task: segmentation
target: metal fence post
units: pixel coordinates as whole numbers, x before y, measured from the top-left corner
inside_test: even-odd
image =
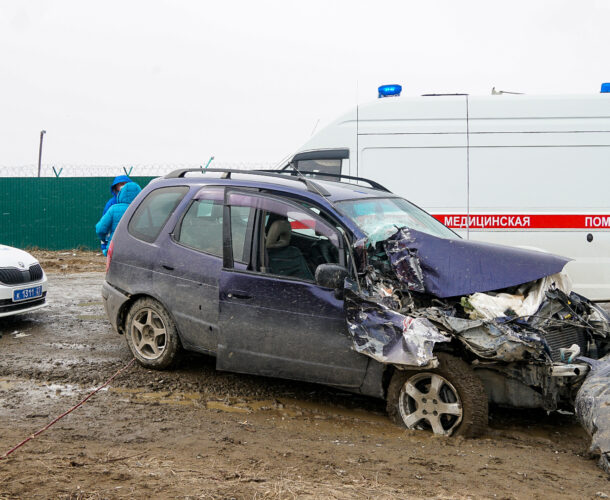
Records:
[[[43,137],[46,132],[46,130],[41,130],[40,135],[39,153],[38,166],[38,177],[42,176],[41,175],[41,163],[42,151],[43,141]]]

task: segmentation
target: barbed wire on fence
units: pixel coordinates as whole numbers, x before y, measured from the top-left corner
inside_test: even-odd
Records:
[[[207,161],[202,163],[140,164],[108,165],[62,164],[42,164],[40,177],[112,177],[125,174],[132,176],[162,176],[174,170],[186,168],[205,168]],[[209,168],[227,168],[239,170],[270,169],[278,167],[277,163],[271,162],[219,162],[211,161]],[[15,166],[0,165],[0,177],[38,177],[38,164],[27,164]]]

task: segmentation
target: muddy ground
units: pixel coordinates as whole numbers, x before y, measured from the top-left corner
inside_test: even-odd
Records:
[[[31,248],[26,250],[33,255],[39,261],[46,273],[51,274],[59,273],[61,274],[72,273],[93,272],[97,271],[104,272],[105,270],[106,259],[101,252],[86,251],[77,249],[62,251],[53,251],[34,249]]]
[[[425,433],[402,430],[389,422],[383,402],[311,384],[216,372],[213,357],[189,356],[175,372],[154,372],[134,364],[78,409],[0,462],[0,499],[17,498],[475,498],[606,498],[610,493],[608,478],[587,455],[588,437],[571,414],[492,409],[488,434],[479,439],[439,438]],[[50,273],[49,308],[35,313],[0,320],[0,456],[71,407],[132,360],[123,338],[113,333],[104,315],[100,294],[104,258],[88,252],[70,252],[78,255],[36,254]]]

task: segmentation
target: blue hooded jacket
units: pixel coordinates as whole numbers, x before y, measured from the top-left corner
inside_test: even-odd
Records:
[[[140,193],[141,189],[135,182],[129,182],[123,186],[117,197],[117,203],[111,206],[98,222],[96,225],[96,232],[100,240],[110,241],[119,222],[129,205],[136,197]]]
[[[112,196],[107,202],[103,210],[103,216],[111,206],[117,203],[117,194],[114,190],[115,186],[120,183],[127,183],[131,182],[130,178],[126,175],[120,175],[115,177],[110,187],[110,191]]]

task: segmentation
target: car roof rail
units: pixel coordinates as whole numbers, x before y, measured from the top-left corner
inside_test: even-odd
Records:
[[[276,170],[246,170],[234,169],[212,168],[200,169],[202,168],[187,168],[173,171],[164,176],[165,179],[180,178],[184,178],[186,173],[193,172],[203,173],[210,172],[223,173],[220,177],[222,179],[230,179],[232,174],[255,175],[286,179],[288,177]],[[304,176],[295,176],[293,180],[301,182],[305,184],[308,191],[327,197],[331,195],[328,191],[318,184]]]
[[[337,174],[321,172],[312,171],[298,170],[298,172],[304,175],[309,175],[322,176],[339,179],[339,180],[344,179],[354,180],[368,183],[372,188],[383,191],[392,193],[389,189],[382,185],[377,182],[367,178],[347,175],[343,174]],[[268,172],[282,172],[293,176],[297,176],[296,170],[290,170],[286,168],[281,170],[262,170]]]

